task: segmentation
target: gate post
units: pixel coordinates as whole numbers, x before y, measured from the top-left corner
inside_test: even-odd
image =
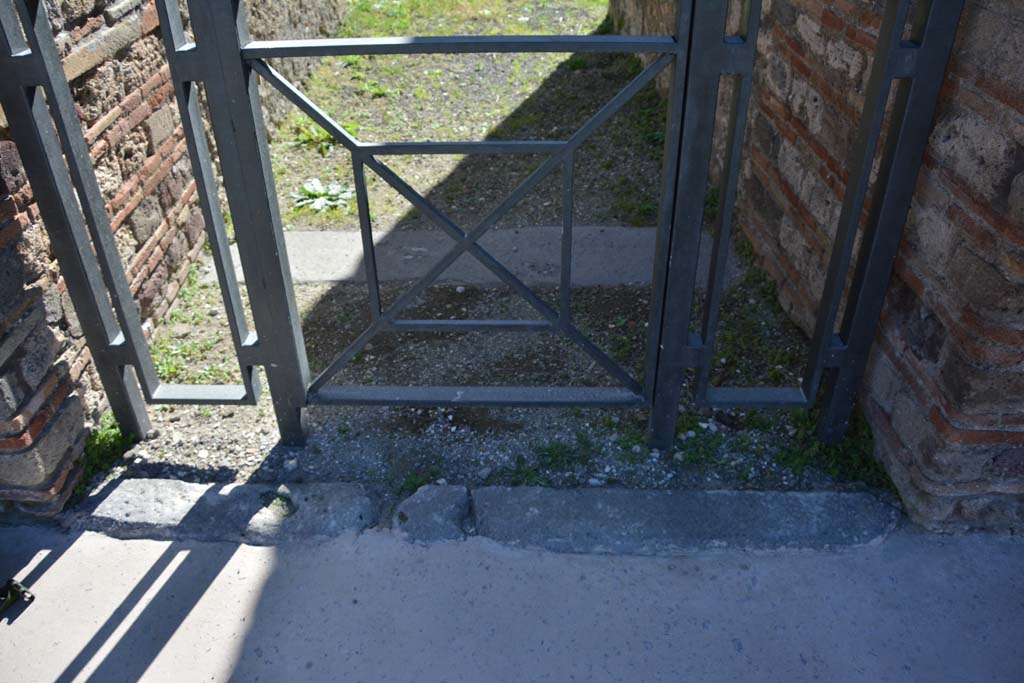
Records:
[[[196,43],[194,64],[206,88],[207,102],[226,192],[236,232],[238,248],[258,339],[257,354],[264,366],[281,435],[283,442],[297,446],[305,442],[305,410],[309,368],[294,293],[269,155],[265,125],[260,104],[257,76],[242,58],[241,47],[250,41],[244,0],[188,0],[189,12]]]
[[[724,25],[720,28],[707,21],[722,11],[720,0],[679,0],[675,36],[679,45],[671,89],[662,204],[658,230],[647,382],[652,407],[648,432],[648,443],[651,448],[670,449],[675,437],[678,407],[685,370],[703,363],[706,355],[700,334],[690,334],[703,214],[703,201],[710,159],[719,76],[718,49],[724,42]],[[697,59],[688,59],[691,52]]]
[[[911,0],[890,0],[881,26],[860,129],[854,145],[850,179],[823,300],[813,341],[816,352],[823,355],[832,336],[832,331],[873,165],[874,155],[893,81],[898,83],[872,201],[839,336],[845,349],[838,367],[824,373],[824,399],[818,427],[819,437],[832,444],[844,436],[881,316],[885,296],[912,201],[918,173],[930,135],[937,102],[965,0],[931,0],[917,3],[909,40],[903,39]]]

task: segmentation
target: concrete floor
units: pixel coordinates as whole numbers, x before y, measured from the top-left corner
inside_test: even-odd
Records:
[[[576,226],[573,237],[573,286],[649,285],[652,273],[656,233],[654,228]],[[292,231],[284,233],[293,280],[299,283],[322,282],[365,282],[361,234],[350,231]],[[530,286],[558,286],[560,281],[561,226],[491,230],[478,243]],[[398,230],[375,234],[375,257],[380,281],[404,281],[422,278],[456,243],[442,231]],[[500,285],[498,277],[471,256],[463,255],[440,276],[439,282],[484,286]],[[710,266],[712,239],[701,239],[697,281],[703,288]],[[741,272],[741,264],[735,254],[730,254],[728,278],[732,282]],[[239,282],[245,281],[236,246],[232,246],[232,257]],[[215,274],[211,268],[205,275],[208,282],[215,282]]]
[[[903,527],[881,544],[838,552],[707,552],[672,558],[570,555],[509,549],[485,538],[417,546],[381,530],[321,543],[297,542],[269,548],[220,543],[112,539],[92,532],[69,534],[50,528],[0,528],[0,573],[30,583],[38,597],[32,605],[0,616],[0,681],[416,681],[1021,681],[1024,677],[1024,542],[985,535],[941,538]]]

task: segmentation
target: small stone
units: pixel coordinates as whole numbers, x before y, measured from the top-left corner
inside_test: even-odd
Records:
[[[598,478],[595,477],[588,480],[588,485],[592,487],[598,487],[603,486],[605,482]]]
[[[285,461],[283,466],[285,470],[290,472],[295,470],[298,466],[298,463],[296,459],[289,459]]]
[[[491,467],[484,467],[479,470],[478,474],[478,478],[483,481],[486,481],[491,475],[493,471]]]
[[[456,287],[456,292],[460,294],[461,294],[465,293],[466,289],[464,286],[460,286]]]
[[[197,454],[197,457],[202,460],[209,458],[209,451],[205,449],[200,449]]]
[[[448,483],[446,479],[444,478],[440,478],[436,480],[436,484],[440,486],[444,486]]]
[[[642,452],[642,447],[639,445],[634,445],[631,450],[633,453],[637,453],[638,454]]]
[[[696,432],[692,430],[688,430],[686,434],[687,438],[693,438],[696,436]]]

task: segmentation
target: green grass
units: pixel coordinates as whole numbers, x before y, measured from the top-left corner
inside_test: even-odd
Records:
[[[890,478],[882,465],[874,458],[872,432],[862,412],[858,408],[854,411],[847,434],[841,442],[835,445],[827,445],[817,438],[818,409],[810,410],[795,410],[790,412],[790,421],[795,432],[782,446],[776,456],[776,461],[800,475],[806,468],[813,467],[825,472],[837,482],[862,482],[876,488],[895,490]]]
[[[530,33],[531,21],[518,21],[519,16],[531,16],[544,10],[547,4],[544,0],[525,2],[521,0],[354,0],[349,3],[344,25],[341,30],[341,37],[403,36],[428,33],[432,35],[514,33]],[[580,9],[599,10],[607,9],[607,0],[574,0]]]
[[[431,468],[430,470],[413,472],[405,476],[399,485],[394,490],[395,494],[399,496],[406,496],[411,495],[423,486],[433,483],[436,479],[440,477],[440,471],[436,468]]]
[[[136,440],[136,436],[129,433],[123,433],[111,413],[107,413],[102,416],[99,424],[92,430],[87,439],[82,460],[83,475],[73,494],[72,499],[79,500],[84,496],[91,480],[99,474],[108,470],[120,461]]]
[[[509,470],[508,475],[508,482],[510,486],[547,486],[551,484],[550,480],[539,471],[536,467],[532,465],[522,456],[517,456],[514,467]]]
[[[193,264],[167,317],[151,341],[150,347],[158,375],[162,381],[172,383],[226,384],[239,382],[239,373],[225,319],[222,314],[218,322],[211,324],[211,307],[224,311],[218,285],[201,281],[198,264]]]

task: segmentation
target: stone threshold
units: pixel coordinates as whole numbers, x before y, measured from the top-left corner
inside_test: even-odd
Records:
[[[471,491],[463,486],[426,485],[398,505],[390,522],[391,531],[414,543],[457,541],[476,535],[513,547],[565,553],[668,556],[711,550],[831,550],[875,544],[884,540],[897,526],[901,512],[868,493],[647,490],[596,488],[482,487]],[[323,483],[276,485],[245,484],[219,485],[156,479],[129,479],[109,484],[89,497],[81,510],[63,514],[61,524],[75,530],[100,532],[112,537],[241,542],[254,545],[271,545],[288,541],[353,535],[380,525],[383,503],[359,484]]]

